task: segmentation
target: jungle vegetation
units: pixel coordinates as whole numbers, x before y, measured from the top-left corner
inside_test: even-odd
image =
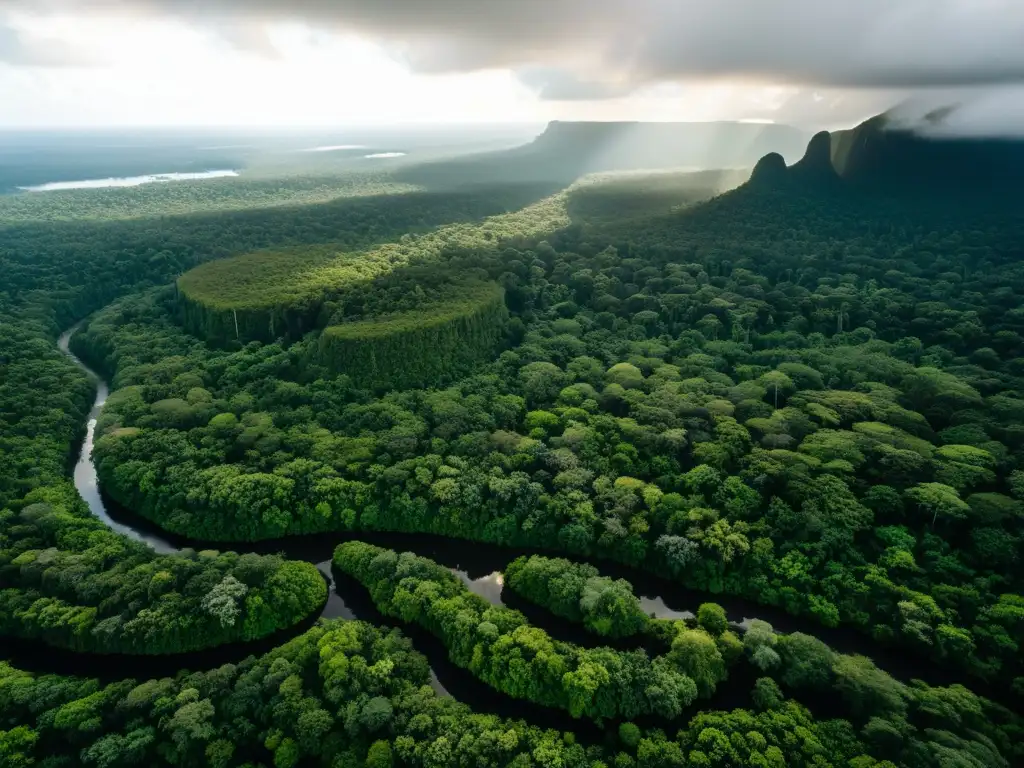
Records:
[[[197,344],[174,321],[174,302],[165,291],[120,302],[97,316],[76,347],[126,388],[104,417],[114,431],[98,445],[99,471],[111,495],[171,530],[221,540],[252,540],[302,532],[369,530],[418,531],[609,558],[711,591],[743,595],[832,626],[855,625],[879,642],[903,646],[1002,686],[1021,676],[1021,574],[1014,548],[1021,535],[1021,475],[1015,474],[1021,442],[1018,351],[1021,331],[1019,262],[1015,259],[1020,222],[1002,210],[960,206],[971,223],[953,231],[948,212],[850,196],[804,196],[751,185],[653,226],[649,219],[569,227],[528,248],[447,251],[436,262],[453,271],[481,270],[502,285],[511,317],[508,349],[476,374],[437,391],[397,391],[381,397],[305,364],[312,340],[218,352]],[[201,381],[210,400],[190,405],[187,392]],[[186,493],[200,508],[179,503]]]
[[[742,667],[749,666],[757,677],[752,699],[757,707],[786,691],[795,695],[836,700],[844,719],[862,726],[859,732],[872,755],[911,765],[925,755],[942,755],[941,741],[931,745],[934,708],[940,701],[956,714],[941,727],[985,764],[997,764],[1016,751],[1012,743],[1023,721],[1003,708],[976,697],[962,686],[931,687],[917,680],[908,686],[895,680],[864,657],[838,654],[815,637],[799,633],[777,635],[769,623],[755,619],[740,639],[727,625],[723,608],[710,602],[701,606],[695,623],[661,620],[661,631],[668,642],[667,652],[650,657],[644,650],[621,652],[604,647],[584,648],[552,640],[545,632],[528,624],[519,612],[490,604],[472,593],[448,570],[412,553],[398,553],[359,542],[346,542],[335,550],[335,566],[364,583],[383,612],[422,625],[441,638],[454,661],[502,692],[541,705],[567,708],[573,716],[622,721],[650,715],[650,722],[676,719],[697,697],[712,697],[716,687]],[[981,718],[962,731],[970,710],[993,719],[980,732]]]
[[[670,720],[677,717],[701,694],[709,696],[726,673],[724,661],[709,634],[693,639],[693,648],[682,644],[681,659],[665,658],[649,659],[643,651],[622,652],[607,648],[588,649],[556,641],[541,629],[530,626],[520,612],[491,604],[470,592],[455,575],[430,560],[408,553],[400,554],[360,542],[347,542],[336,549],[333,565],[366,585],[381,612],[420,624],[442,639],[453,661],[505,694],[544,706],[568,710],[575,717],[631,720],[651,713]]]
[[[327,587],[321,574],[310,563],[286,561],[279,557],[189,550],[176,555],[155,555],[149,547],[114,533],[92,515],[75,492],[62,487],[45,493],[34,492],[17,514],[7,509],[0,518],[4,531],[0,577],[0,633],[40,641],[62,648],[101,653],[157,654],[180,653],[232,642],[258,639],[295,625],[318,612],[327,598]]]
[[[208,766],[263,765],[287,768],[305,764],[349,768],[404,765],[438,768],[454,765],[564,766],[570,768],[706,765],[821,766],[824,755],[864,768],[886,768],[894,764],[873,759],[849,724],[839,720],[816,721],[803,706],[784,697],[769,679],[759,682],[757,709],[701,713],[673,730],[642,729],[629,722],[609,731],[607,743],[583,744],[572,735],[473,712],[465,705],[437,695],[428,685],[428,664],[397,631],[388,632],[362,622],[326,622],[264,656],[203,673],[182,672],[174,678],[101,684],[94,680],[27,674],[0,662],[0,757],[7,766],[53,765],[114,766],[149,765]],[[922,760],[968,753],[949,735],[919,753]],[[973,724],[979,715],[967,713]]]
[[[356,252],[323,245],[278,251],[256,252],[200,265],[177,279],[178,295],[183,305],[185,326],[196,336],[215,342],[300,338],[305,333],[337,321],[336,314],[365,291],[374,278],[385,276],[413,260],[428,260],[449,248],[485,249],[502,240],[526,238],[556,229],[568,222],[564,212],[564,197],[558,194],[514,212],[489,217],[474,224],[449,224],[420,235],[399,217],[386,219],[404,232],[399,240]],[[468,213],[499,210],[534,193],[537,187],[501,188],[488,195],[486,190],[444,195],[425,194],[396,198],[409,203],[410,215],[422,222],[425,207],[454,218],[462,205]],[[379,314],[394,314],[395,308],[384,305]],[[381,216],[381,208],[369,206],[373,216]],[[373,230],[379,237],[388,232]]]
[[[446,297],[432,302],[425,300],[414,309],[330,326],[321,334],[317,352],[319,363],[331,371],[347,375],[354,385],[368,390],[389,391],[397,387],[404,389],[429,386],[464,377],[480,364],[489,361],[506,335],[508,315],[501,286],[493,282],[473,282],[464,280],[448,283]]]
[[[593,647],[556,641],[517,612],[477,600],[446,570],[422,558],[350,541],[337,550],[336,567],[366,585],[383,612],[436,634],[456,663],[504,695],[612,724],[601,744],[471,711],[429,689],[427,664],[400,635],[358,622],[324,623],[263,657],[172,679],[103,682],[0,668],[0,763],[13,765],[357,765],[730,766],[1009,766],[1020,762],[1024,732],[1010,709],[1024,696],[1024,576],[1018,551],[1024,538],[1024,278],[1020,257],[1024,218],[1001,199],[865,194],[817,176],[812,153],[800,172],[766,162],[751,183],[702,204],[688,192],[675,207],[665,179],[613,181],[563,191],[513,186],[487,194],[425,193],[348,198],[312,205],[137,218],[67,216],[70,222],[4,221],[0,239],[0,632],[77,650],[143,654],[179,652],[271,634],[317,613],[326,589],[315,567],[277,557],[203,550],[163,556],[120,538],[89,515],[66,473],[92,399],[93,384],[52,345],[59,331],[86,318],[71,346],[114,385],[97,427],[96,463],[103,489],[119,503],[176,534],[233,545],[307,532],[357,538],[360,531],[407,531],[549,551],[509,567],[509,589],[592,632]],[[740,638],[710,599],[691,624],[643,617],[628,582],[610,580],[581,558],[642,570],[706,593],[743,596],[825,626],[859,630],[867,656],[839,655],[808,632],[783,635],[757,621]],[[422,317],[486,297],[485,341],[456,365],[423,373],[437,351],[478,333],[473,324],[442,338],[423,333]],[[896,647],[945,669],[964,684],[943,687],[894,680],[866,658],[873,647]],[[386,368],[373,370],[376,351],[325,359],[324,346],[350,333],[395,345]],[[730,679],[751,679],[748,705],[728,712],[699,709]],[[655,637],[663,652],[600,647],[606,641]],[[216,306],[219,286],[237,287],[251,306]],[[259,262],[253,282],[231,277],[239,265]]]
[[[536,556],[521,557],[509,564],[504,573],[505,585],[528,600],[549,609],[552,613],[583,624],[591,631],[599,635],[611,637],[629,637],[645,630],[648,624],[648,618],[628,582],[622,579],[614,580],[601,576],[596,567],[560,558]]]
[[[148,184],[127,188],[105,188],[50,191],[44,193],[0,195],[0,226],[32,222],[48,222],[122,220],[277,207],[294,207],[322,203],[346,197],[397,195],[419,189],[376,173],[317,173],[306,170],[296,170],[285,175],[260,173],[247,168],[239,177],[213,178],[194,182],[182,181],[169,184]],[[43,180],[51,181],[55,174],[50,172]]]

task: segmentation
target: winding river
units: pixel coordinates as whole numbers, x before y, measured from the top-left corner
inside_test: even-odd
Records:
[[[377,611],[363,585],[331,569],[332,550],[343,537],[299,536],[245,545],[246,550],[262,554],[280,553],[290,558],[314,563],[329,585],[329,597],[319,617],[351,620],[359,618],[378,625],[399,626],[431,663],[432,686],[442,695],[451,695],[481,711],[531,721],[538,725],[586,733],[593,725],[569,717],[566,713],[525,704],[500,694],[450,662],[441,642],[419,627],[401,624]],[[879,666],[899,680],[921,679],[933,685],[949,685],[957,677],[906,652],[880,647],[853,629],[828,629],[775,609],[722,595],[702,594],[644,573],[603,561],[598,564],[603,574],[631,581],[646,613],[661,618],[692,618],[695,607],[708,599],[724,606],[734,627],[742,632],[752,618],[763,618],[781,632],[801,631],[819,637],[839,652],[869,654]],[[156,657],[88,654],[43,647],[37,641],[1,640],[0,647],[16,665],[31,670],[91,676],[106,680],[174,675],[181,669],[206,670],[268,651],[311,627],[318,617],[312,617],[300,625],[255,642],[233,644],[197,652]],[[360,533],[355,538],[399,551],[413,551],[446,566],[474,592],[495,605],[505,605],[522,611],[532,624],[541,627],[555,638],[589,646],[604,644],[575,624],[565,621],[503,589],[502,571],[513,558],[530,552],[427,535]],[[223,549],[225,544],[197,541],[175,536],[104,498],[100,490],[92,455],[97,419],[109,393],[109,385],[70,351],[69,342],[80,324],[63,333],[58,342],[59,349],[96,382],[97,391],[73,474],[75,486],[93,513],[114,531],[150,546],[156,553],[169,554],[186,549]],[[710,701],[701,702],[701,708],[748,706],[753,677],[742,664]]]

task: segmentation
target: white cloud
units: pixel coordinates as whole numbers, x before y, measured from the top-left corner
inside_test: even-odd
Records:
[[[1024,5],[1017,0],[716,0],[238,0],[6,0],[7,24],[0,31],[0,84],[8,109],[0,112],[0,122],[130,122],[306,124],[347,121],[444,120],[532,121],[546,118],[759,119],[826,127],[849,125],[912,94],[955,88],[968,100],[985,103],[976,114],[1011,123],[1022,121],[1014,107],[1001,111],[998,99],[983,97],[994,88],[1020,102],[1020,92],[1010,87],[1024,81]],[[88,60],[100,70],[50,66]]]
[[[542,119],[532,112],[535,101],[530,91],[505,70],[429,77],[413,74],[373,42],[353,36],[323,37],[298,24],[269,24],[266,40],[277,52],[275,59],[224,45],[208,31],[165,19],[129,20],[54,18],[36,21],[37,30],[62,40],[79,42],[101,62],[89,68],[0,67],[0,93],[4,93],[0,124],[28,126],[53,125],[264,125],[268,126],[366,124],[406,121],[470,121],[488,118],[506,122]]]
[[[853,87],[935,87],[1024,81],[1024,5],[1015,0],[773,0],[402,0],[107,0],[8,0],[7,5],[34,13],[56,9],[81,14],[163,15],[227,31],[229,37],[252,41],[253,27],[265,22],[300,21],[389,41],[403,51],[406,60],[421,71],[462,71],[500,67],[560,67],[572,70],[579,80],[645,84],[655,80],[700,77],[753,77],[793,83]]]

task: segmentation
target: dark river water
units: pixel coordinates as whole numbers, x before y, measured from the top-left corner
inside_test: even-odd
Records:
[[[431,663],[433,688],[443,695],[450,695],[480,711],[527,720],[541,726],[562,728],[598,738],[601,731],[560,711],[519,702],[497,692],[449,661],[443,643],[417,626],[403,624],[378,612],[363,585],[331,568],[332,549],[349,537],[400,551],[412,551],[450,568],[471,590],[491,603],[521,610],[531,622],[555,638],[591,647],[609,643],[503,589],[503,570],[512,559],[531,552],[427,535],[363,533],[351,536],[297,536],[275,541],[232,545],[192,540],[172,535],[102,496],[91,455],[97,418],[109,392],[108,384],[71,353],[67,345],[77,326],[60,336],[59,348],[97,382],[97,394],[74,471],[74,484],[95,516],[117,532],[151,546],[157,553],[171,553],[185,549],[232,549],[266,554],[276,553],[315,564],[329,585],[329,596],[321,614],[323,618],[365,620],[380,626],[399,626]],[[734,628],[742,632],[753,618],[765,619],[781,632],[800,631],[815,635],[840,652],[865,654],[897,679],[908,681],[916,677],[935,685],[954,683],[955,676],[908,653],[880,647],[852,629],[827,629],[776,609],[727,596],[701,593],[639,571],[603,561],[597,564],[603,574],[629,580],[649,616],[690,619],[701,602],[712,601],[724,606]],[[1,640],[0,647],[15,665],[29,670],[96,677],[105,680],[172,676],[182,669],[203,670],[264,653],[310,628],[319,617],[312,617],[302,624],[255,642],[234,644],[186,654],[149,657],[76,653],[42,646],[38,641]],[[700,709],[748,706],[754,678],[750,665],[738,665],[710,701],[700,702]],[[639,647],[638,639],[615,642],[620,648]]]

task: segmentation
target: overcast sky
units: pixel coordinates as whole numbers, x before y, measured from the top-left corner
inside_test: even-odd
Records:
[[[0,126],[154,125],[324,125],[417,122],[537,122],[550,119],[765,120],[828,128],[849,125],[910,97],[923,108],[953,102],[966,104],[949,122],[958,132],[1013,133],[1024,123],[1024,0],[0,0]]]

